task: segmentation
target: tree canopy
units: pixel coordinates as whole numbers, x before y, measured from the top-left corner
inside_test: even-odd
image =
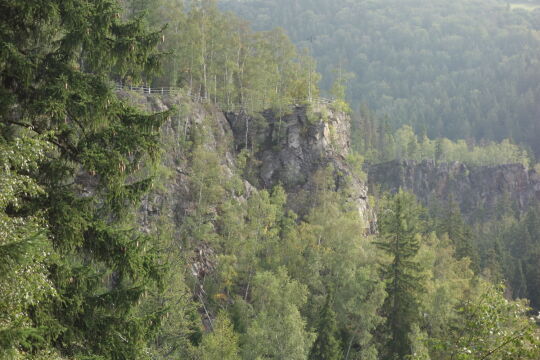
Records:
[[[158,64],[160,56],[155,47],[161,37],[160,33],[147,31],[140,21],[121,21],[119,4],[112,0],[74,1],[8,1],[0,4],[0,87],[1,107],[0,144],[2,151],[2,222],[10,234],[1,240],[2,251],[10,259],[15,278],[2,278],[2,285],[13,298],[7,304],[22,315],[2,323],[2,341],[10,356],[60,356],[68,358],[86,358],[135,359],[143,356],[147,342],[160,324],[161,310],[158,306],[151,312],[141,313],[137,310],[147,291],[157,290],[161,275],[150,238],[134,229],[129,215],[139,198],[150,186],[151,178],[138,171],[140,166],[148,168],[159,155],[158,130],[166,114],[146,115],[128,106],[113,93],[110,78],[137,80],[152,73]],[[12,281],[20,281],[23,288],[16,290]]]
[[[256,29],[267,30],[278,26],[284,28],[293,41],[301,48],[309,49],[318,62],[323,78],[322,87],[327,91],[331,88],[333,71],[337,64],[356,75],[348,84],[348,100],[357,111],[363,103],[374,110],[380,118],[387,116],[388,125],[394,130],[405,124],[411,125],[419,135],[425,130],[430,138],[445,137],[453,140],[473,138],[477,140],[498,141],[508,138],[532,148],[537,157],[540,153],[538,119],[539,75],[540,43],[537,6],[520,7],[518,1],[459,0],[455,1],[389,0],[376,1],[358,0],[340,0],[329,2],[325,0],[254,0],[250,1],[224,0],[221,5],[253,22]]]

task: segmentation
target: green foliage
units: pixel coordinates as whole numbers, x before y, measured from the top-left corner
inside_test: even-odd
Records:
[[[209,0],[199,1],[191,0],[186,2],[166,0],[157,0],[147,4],[145,18],[155,27],[167,26],[164,31],[162,49],[170,53],[164,63],[164,76],[154,81],[159,85],[184,87],[191,93],[211,100],[225,110],[247,109],[251,113],[272,107],[281,113],[293,103],[305,102],[309,97],[318,96],[317,83],[320,77],[316,72],[314,62],[307,55],[298,53],[282,29],[278,29],[262,32],[253,32],[245,21],[231,14],[219,11],[215,1]],[[132,6],[137,7],[137,1],[128,1]]]
[[[472,228],[464,222],[458,203],[455,200],[451,199],[444,203],[436,203],[430,208],[432,222],[430,225],[440,238],[446,234],[451,241],[455,249],[455,257],[459,259],[467,257],[475,264],[478,265],[478,255],[476,250],[473,245],[474,236]]]
[[[382,276],[386,283],[386,290],[388,295],[383,308],[386,319],[386,328],[388,332],[387,359],[402,359],[411,354],[411,346],[410,335],[414,325],[420,321],[419,304],[419,296],[424,289],[419,262],[415,258],[420,248],[419,239],[421,235],[422,227],[420,216],[422,211],[412,194],[401,191],[383,205],[379,214],[379,222],[381,239],[375,243],[382,251],[391,257],[390,262],[382,266]]]
[[[439,359],[461,359],[466,360],[495,359],[537,359],[540,353],[540,348],[538,338],[538,329],[534,318],[527,318],[528,307],[522,302],[509,301],[503,297],[503,288],[495,286],[484,281],[478,281],[475,285],[475,291],[458,307],[459,317],[452,321],[448,332],[441,338],[434,338],[434,346],[439,350]]]
[[[330,93],[334,99],[334,101],[332,104],[332,108],[337,111],[339,111],[350,114],[352,111],[349,105],[346,101],[346,85],[350,80],[354,78],[354,73],[344,73],[340,67],[336,71],[336,77],[332,86],[330,90]]]
[[[364,160],[365,160],[363,156],[356,152],[350,152],[352,153],[348,154],[346,160],[352,171],[356,177],[364,181],[367,181],[367,175],[364,171],[363,168],[364,164]]]
[[[338,336],[338,330],[336,320],[336,315],[331,307],[330,300],[330,294],[328,294],[326,302],[319,315],[318,321],[317,332],[318,334],[316,339],[310,352],[309,359],[314,360],[338,360],[343,359],[343,354]]]
[[[372,280],[378,278],[376,249],[365,234],[365,227],[354,204],[347,202],[347,191],[336,192],[331,167],[315,173],[315,184],[318,190],[314,198],[312,209],[299,229],[296,242],[290,245],[301,250],[305,258],[290,266],[291,273],[308,284],[312,297],[310,301],[310,318],[315,327],[318,323],[320,309],[324,306],[326,289],[333,289],[332,309],[336,314],[339,330],[342,335],[344,351],[351,358],[358,357],[366,359],[376,359],[377,353],[373,333],[382,320],[379,312],[384,299],[384,283]]]
[[[230,315],[241,338],[240,349],[245,358],[276,356],[280,358],[306,358],[316,337],[307,330],[307,325],[320,323],[318,313],[322,306],[320,292],[329,286],[335,286],[336,294],[331,311],[336,313],[336,335],[346,338],[349,356],[362,356],[367,359],[374,359],[377,353],[372,333],[381,320],[377,312],[384,298],[383,285],[372,280],[377,277],[375,253],[363,233],[363,228],[357,210],[345,201],[345,194],[337,194],[331,184],[332,169],[318,175],[320,193],[316,200],[317,206],[304,222],[300,222],[296,215],[285,210],[286,198],[283,188],[277,187],[270,193],[264,189],[250,193],[245,200],[231,198],[223,202],[218,201],[209,207],[216,207],[209,231],[200,241],[211,239],[216,255],[216,270],[201,282],[207,293],[205,305],[210,314],[226,310]],[[302,316],[300,310],[305,307],[310,316]],[[284,333],[293,334],[286,338],[282,335],[284,325],[288,330]],[[208,170],[199,167],[198,172]]]
[[[433,140],[426,137],[420,138],[416,135],[411,126],[405,125],[392,134],[387,134],[384,142],[380,146],[374,150],[375,154],[372,153],[370,160],[375,162],[386,161],[396,159],[402,159],[422,161],[423,160],[432,160],[438,163],[456,161],[472,165],[488,165],[511,164],[518,163],[528,167],[530,161],[529,156],[526,151],[506,139],[499,143],[492,142],[485,144],[475,145],[468,144],[463,140],[459,140],[455,142],[445,138],[440,138]],[[385,148],[388,141],[392,144],[392,148]]]
[[[337,170],[330,166],[314,173],[311,192],[288,199],[284,188],[256,189],[244,180],[256,178],[255,139],[246,138],[244,151],[232,161],[222,129],[207,114],[195,121],[170,120],[173,134],[160,139],[160,126],[171,113],[149,115],[136,110],[114,97],[108,78],[131,83],[146,77],[159,85],[180,85],[233,111],[237,105],[253,111],[268,107],[283,115],[291,102],[317,96],[314,60],[297,52],[281,30],[253,33],[243,21],[219,11],[213,1],[126,1],[126,16],[137,20],[124,22],[116,1],[74,1],[14,2],[0,4],[0,258],[0,357],[8,359],[308,359],[389,359],[410,356],[427,359],[538,358],[535,329],[523,303],[504,300],[502,291],[482,280],[473,281],[469,229],[452,203],[431,221],[428,235],[421,212],[411,195],[401,192],[381,204],[378,241],[368,235],[346,179],[337,184]],[[523,152],[508,142],[480,148],[422,136],[421,141],[409,127],[392,134],[389,127],[366,121],[368,136],[346,160],[357,177],[362,177],[363,148],[373,150],[368,158],[464,159],[481,162],[524,158]],[[512,231],[490,225],[480,244],[483,255],[479,262],[492,277],[512,274],[511,289],[516,296],[537,296],[538,213],[533,211],[519,221],[501,212],[502,225],[512,225]],[[155,200],[145,198],[145,206],[166,197],[170,181],[184,196],[156,215],[140,209],[141,199],[153,185]],[[168,52],[162,77],[151,77],[160,57],[155,47]],[[160,162],[161,140],[167,148],[178,175]],[[344,104],[346,77],[340,73],[334,89],[336,97]],[[288,209],[297,198],[307,205],[301,216]],[[162,33],[145,31],[145,22],[157,28],[170,23]],[[196,105],[178,115],[187,118]],[[362,117],[375,117],[365,108]]]
[[[232,325],[225,312],[220,312],[213,323],[213,331],[204,337],[199,348],[201,360],[212,360],[216,359],[231,360],[240,360],[238,344],[238,336],[233,330]]]
[[[257,274],[254,279],[253,301],[257,315],[251,322],[244,340],[244,359],[269,359],[274,358],[296,360],[306,359],[314,339],[314,335],[306,330],[306,324],[298,309],[307,301],[307,287],[290,278],[284,268],[279,268],[276,273],[264,272]]]
[[[332,72],[339,63],[345,71],[354,73],[357,79],[349,85],[347,100],[358,110],[364,103],[380,117],[387,116],[386,120],[376,123],[377,128],[388,124],[392,130],[411,123],[418,134],[425,129],[431,138],[440,137],[497,141],[510,137],[516,142],[529,145],[536,154],[540,154],[537,99],[540,95],[539,79],[540,39],[538,32],[537,11],[508,10],[504,1],[435,0],[429,1],[407,0],[352,1],[300,0],[292,2],[288,0],[222,0],[223,7],[232,10],[251,21],[257,29],[266,30],[278,26],[283,27],[298,46],[312,49],[324,79],[322,86],[327,92],[332,86]]]
[[[422,353],[427,354],[433,359],[438,359],[441,355],[438,348],[429,346],[430,339],[437,338],[444,338],[448,332],[448,323],[452,321],[458,321],[459,313],[457,309],[463,300],[470,293],[472,286],[473,273],[470,268],[470,262],[468,258],[456,259],[452,242],[444,233],[440,239],[432,233],[423,240],[415,260],[420,264],[425,292],[419,296],[420,311],[424,314],[419,323],[414,326],[411,334],[412,352],[417,354],[415,358],[419,358]]]
[[[194,301],[192,291],[188,286],[186,266],[186,251],[180,247],[175,232],[175,225],[172,219],[166,215],[166,209],[162,209],[162,214],[156,219],[149,221],[150,232],[154,234],[154,245],[159,248],[160,261],[167,265],[168,271],[163,274],[163,289],[154,289],[151,293],[150,298],[138,309],[142,314],[150,312],[157,308],[164,308],[164,315],[156,335],[149,347],[148,352],[153,359],[167,359],[171,357],[182,358],[189,358],[197,355],[197,345],[204,331],[201,321],[201,317],[198,311],[199,305]]]
[[[23,329],[26,335],[16,329],[10,336],[8,347],[16,347],[15,351],[85,358],[137,359],[144,356],[147,345],[159,325],[162,310],[159,306],[146,313],[138,313],[139,305],[145,301],[145,291],[159,291],[161,270],[149,237],[134,230],[131,214],[141,196],[150,186],[151,163],[159,157],[158,130],[166,114],[147,115],[134,110],[115,97],[110,88],[109,76],[135,81],[153,73],[161,56],[154,50],[161,34],[148,32],[140,21],[122,22],[118,4],[113,0],[85,1],[73,0],[31,2],[11,1],[0,4],[0,107],[2,152],[8,150],[1,177],[8,180],[7,203],[2,204],[3,221],[19,223],[16,228],[9,224],[7,230],[15,232],[3,250],[13,255],[13,271],[21,271],[13,280],[20,281],[22,293],[13,292],[15,300],[23,295],[26,300],[7,310],[8,327]],[[22,311],[21,323],[11,323],[17,311]],[[28,270],[27,280],[20,278]],[[147,165],[146,172],[137,170]]]
[[[481,249],[483,267],[491,273],[498,272],[499,277],[505,279],[508,286],[507,291],[512,293],[513,298],[530,299],[530,305],[536,310],[540,309],[539,272],[537,265],[540,257],[539,245],[540,241],[540,208],[536,204],[519,218],[509,212],[501,218],[489,222],[485,222],[482,231],[478,231],[479,245]]]
[[[0,300],[0,356],[4,359],[25,359],[30,352],[37,358],[60,359],[59,355],[48,349],[44,339],[48,330],[32,321],[32,309],[41,302],[57,297],[56,290],[47,275],[47,268],[54,256],[53,250],[47,240],[48,231],[43,213],[27,214],[25,203],[26,199],[39,197],[44,191],[29,174],[36,171],[50,147],[43,139],[22,135],[11,142],[0,142],[0,257],[3,261],[0,265],[0,292],[2,296]]]

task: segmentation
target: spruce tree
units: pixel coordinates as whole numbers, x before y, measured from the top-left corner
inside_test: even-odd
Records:
[[[452,198],[451,198],[441,206],[443,208],[437,209],[441,212],[435,214],[435,230],[438,235],[447,234],[450,239],[451,239],[456,251],[455,256],[459,259],[466,257],[469,257],[475,267],[478,260],[476,252],[471,242],[472,234],[472,229],[464,221],[458,203]]]
[[[421,221],[420,217],[422,209],[417,203],[413,195],[400,190],[393,198],[389,199],[379,214],[380,238],[376,243],[379,248],[391,257],[390,262],[382,267],[383,278],[386,282],[386,290],[388,295],[383,306],[383,311],[386,318],[386,326],[384,330],[388,335],[387,344],[385,349],[387,359],[404,359],[411,351],[411,345],[410,334],[413,327],[419,321],[419,295],[423,288],[420,273],[420,266],[414,259],[420,247],[419,240],[419,235],[421,231]]]
[[[146,31],[141,21],[123,22],[120,15],[121,11],[116,0],[51,0],[47,1],[3,1],[0,5],[0,96],[1,142],[14,145],[24,136],[43,139],[51,149],[47,151],[39,167],[25,172],[42,190],[37,196],[22,196],[15,212],[9,209],[8,216],[42,217],[48,246],[51,250],[48,266],[40,269],[42,275],[52,282],[56,296],[51,296],[33,305],[27,326],[44,330],[41,337],[27,337],[25,348],[35,352],[49,348],[56,349],[62,356],[92,359],[137,359],[143,357],[145,347],[159,323],[160,307],[153,309],[152,313],[136,311],[146,292],[158,289],[161,271],[148,237],[137,232],[130,216],[140,197],[151,185],[149,164],[158,159],[159,152],[158,131],[167,114],[145,115],[128,106],[115,95],[110,77],[125,81],[137,81],[157,67],[160,55],[154,50],[162,35]]]
[[[343,358],[342,350],[338,336],[338,330],[337,326],[336,315],[331,306],[331,297],[328,293],[326,301],[322,309],[318,319],[317,330],[318,335],[312,348],[309,357],[310,360],[339,360]]]

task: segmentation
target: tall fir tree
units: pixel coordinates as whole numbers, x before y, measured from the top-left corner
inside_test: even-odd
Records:
[[[122,22],[121,10],[116,0],[51,0],[47,1],[3,1],[0,6],[0,141],[11,146],[25,136],[31,139],[41,138],[49,147],[38,167],[24,172],[42,190],[35,196],[22,196],[17,209],[8,208],[9,217],[43,217],[43,227],[48,230],[39,236],[46,237],[46,246],[51,249],[48,266],[40,268],[41,275],[51,281],[55,294],[34,303],[26,326],[37,329],[46,329],[40,337],[27,337],[25,348],[35,352],[51,349],[66,357],[92,359],[137,359],[145,357],[145,347],[159,324],[161,311],[159,307],[144,313],[137,311],[147,292],[158,289],[161,275],[149,237],[137,232],[130,216],[140,197],[151,186],[151,163],[158,159],[159,152],[158,131],[167,114],[145,115],[131,108],[117,98],[109,81],[111,76],[127,81],[136,81],[158,67],[160,55],[154,50],[161,34],[148,32],[140,21]]]
[[[411,354],[411,342],[410,335],[414,325],[419,322],[419,294],[423,289],[422,280],[420,275],[421,267],[415,259],[420,247],[419,239],[421,231],[421,217],[422,209],[417,203],[414,195],[400,190],[395,196],[387,200],[379,215],[380,237],[376,244],[382,251],[390,256],[390,262],[382,266],[382,275],[386,283],[387,297],[383,306],[383,311],[386,317],[386,330],[388,337],[383,353],[387,359],[402,359]]]
[[[343,358],[343,354],[339,339],[338,328],[337,326],[336,315],[331,306],[331,294],[328,294],[326,301],[318,319],[317,330],[317,337],[310,352],[309,359],[312,360],[340,360]]]

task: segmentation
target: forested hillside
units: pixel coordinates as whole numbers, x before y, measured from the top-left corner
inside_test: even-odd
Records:
[[[472,229],[452,203],[444,209],[426,208],[411,194],[400,189],[391,194],[369,195],[363,159],[416,157],[445,161],[468,159],[468,164],[513,162],[528,163],[524,151],[510,142],[479,144],[416,135],[407,125],[395,133],[381,132],[376,143],[354,143],[351,133],[362,128],[344,97],[346,81],[345,62],[333,62],[338,70],[332,86],[335,101],[320,98],[314,59],[294,46],[282,30],[256,31],[234,14],[221,12],[213,0],[51,0],[33,1],[13,0],[0,2],[0,358],[8,360],[158,360],[165,359],[214,360],[428,360],[540,359],[540,316],[528,306],[538,307],[539,210],[534,207],[523,217],[505,211]],[[292,2],[281,10],[299,9],[301,2]]]
[[[533,149],[536,155],[540,155],[540,146],[537,140],[540,135],[539,105],[540,91],[540,14],[532,2],[522,2],[526,5],[496,0],[379,0],[332,0],[223,0],[221,5],[250,20],[257,29],[269,29],[280,25],[299,47],[308,49],[317,60],[319,71],[324,75],[323,88],[328,91],[335,72],[350,73],[348,99],[356,110],[364,103],[386,121],[395,130],[403,124],[411,124],[419,135],[425,130],[430,138],[445,137],[452,139],[500,140],[510,138]]]

